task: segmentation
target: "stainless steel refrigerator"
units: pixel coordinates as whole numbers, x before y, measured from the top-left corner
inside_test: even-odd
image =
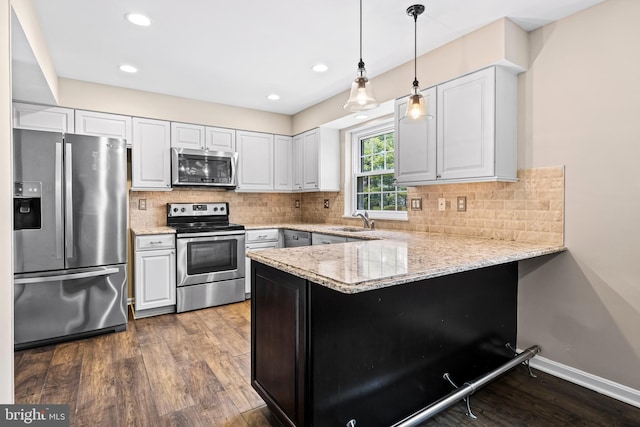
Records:
[[[17,349],[100,333],[126,329],[127,315],[126,229],[127,225],[127,166],[125,141],[119,139],[14,129],[14,313],[14,342]]]

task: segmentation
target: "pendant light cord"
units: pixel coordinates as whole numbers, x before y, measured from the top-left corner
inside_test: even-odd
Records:
[[[417,80],[417,16],[418,16],[415,10],[414,10],[413,14],[414,20],[414,80],[413,84],[414,86],[418,86],[419,84]]]
[[[362,0],[360,0],[360,47],[360,57],[359,68],[363,68],[364,66],[364,64],[362,58],[362,38],[363,40],[362,33],[363,35],[362,26]]]

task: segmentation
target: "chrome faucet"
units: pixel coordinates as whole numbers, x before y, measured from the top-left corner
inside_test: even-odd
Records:
[[[370,223],[367,211],[364,211],[364,213],[356,211],[352,213],[353,218],[354,217],[360,217],[363,219],[364,223],[364,228],[370,229]],[[371,225],[373,226],[373,221],[371,221]]]

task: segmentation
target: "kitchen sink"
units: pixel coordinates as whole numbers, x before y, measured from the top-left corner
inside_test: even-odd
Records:
[[[370,229],[355,227],[335,227],[331,230],[346,232],[357,232],[370,231]]]

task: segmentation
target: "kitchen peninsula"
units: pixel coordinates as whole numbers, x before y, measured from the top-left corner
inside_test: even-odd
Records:
[[[498,367],[514,356],[508,345],[516,347],[518,264],[520,260],[562,252],[566,249],[559,245],[470,238],[421,233],[378,231],[344,232],[338,227],[300,225],[301,229],[369,239],[350,243],[267,250],[248,254],[252,261],[252,385],[286,426],[344,426],[351,420],[365,426],[389,426],[449,393],[453,387],[442,378],[447,371],[458,385],[471,380]]]

